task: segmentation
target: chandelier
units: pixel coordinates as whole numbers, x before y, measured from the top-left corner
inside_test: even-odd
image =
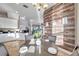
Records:
[[[46,3],[35,3],[32,5],[40,11],[41,9],[45,9],[44,10],[48,8],[48,4]]]

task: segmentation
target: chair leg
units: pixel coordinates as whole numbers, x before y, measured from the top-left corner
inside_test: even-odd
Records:
[[[8,56],[9,56],[8,52],[7,55]]]

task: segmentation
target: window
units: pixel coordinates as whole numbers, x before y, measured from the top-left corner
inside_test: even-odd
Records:
[[[63,17],[62,20],[63,25],[64,24],[68,24],[68,20],[67,17]]]

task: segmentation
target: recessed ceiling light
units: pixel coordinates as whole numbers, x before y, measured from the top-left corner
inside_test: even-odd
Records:
[[[15,12],[18,13],[18,11]]]
[[[23,7],[28,8],[28,6],[27,5],[23,5]]]

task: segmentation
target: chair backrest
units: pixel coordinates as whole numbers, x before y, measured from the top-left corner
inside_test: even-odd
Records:
[[[19,54],[19,50],[21,46],[22,45],[26,42],[25,41],[19,40],[15,40],[13,41],[5,42],[4,44],[8,52],[9,56],[18,56]]]
[[[3,44],[1,42],[0,44],[0,56],[7,56],[7,51]]]
[[[54,43],[56,42],[56,36],[48,36],[49,42]]]

